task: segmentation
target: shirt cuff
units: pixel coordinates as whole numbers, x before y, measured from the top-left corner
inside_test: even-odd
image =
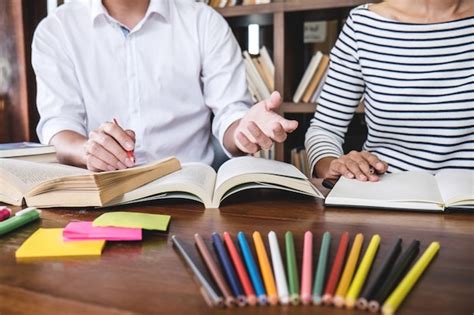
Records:
[[[234,155],[229,152],[228,151],[225,147],[224,144],[224,136],[227,130],[230,126],[231,124],[245,116],[248,110],[240,110],[242,111],[235,112],[230,115],[226,116],[226,117],[222,122],[221,120],[221,125],[219,129],[217,137],[225,154],[229,157],[234,157]]]
[[[49,144],[53,136],[62,131],[68,130],[76,132],[86,137],[87,137],[87,132],[84,126],[78,123],[73,121],[55,120],[51,120],[43,124],[38,125],[37,132],[40,142],[44,144]]]

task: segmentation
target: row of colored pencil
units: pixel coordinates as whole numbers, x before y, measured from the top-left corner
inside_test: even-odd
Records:
[[[276,233],[272,231],[268,235],[271,263],[260,232],[254,232],[252,236],[257,259],[255,259],[244,232],[238,232],[237,241],[240,252],[228,232],[223,232],[223,240],[218,233],[212,233],[212,241],[219,264],[215,261],[200,234],[195,234],[194,239],[203,260],[220,292],[215,289],[197,267],[176,236],[172,236],[172,241],[196,276],[207,302],[213,306],[254,305],[299,304],[334,305],[338,307],[357,308],[374,312],[381,310],[383,314],[393,314],[397,309],[438,251],[440,247],[439,243],[433,242],[415,264],[409,269],[419,252],[420,242],[414,239],[402,254],[402,239],[397,239],[370,278],[368,276],[376,256],[381,240],[380,235],[373,235],[365,252],[358,264],[363,245],[364,237],[360,232],[355,237],[348,255],[346,255],[350,240],[348,231],[341,235],[331,269],[328,275],[331,234],[326,231],[322,237],[318,261],[313,279],[313,234],[308,230],[304,235],[301,275],[301,285],[297,266],[293,234],[288,231],[285,235],[286,263],[286,273]]]

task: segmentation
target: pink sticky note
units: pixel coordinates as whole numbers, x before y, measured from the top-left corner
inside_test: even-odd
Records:
[[[102,227],[93,227],[92,222],[86,221],[81,221],[77,222],[70,222],[64,229],[63,233],[63,237],[64,241],[91,240],[123,241],[127,241],[142,240],[142,229],[136,228]]]

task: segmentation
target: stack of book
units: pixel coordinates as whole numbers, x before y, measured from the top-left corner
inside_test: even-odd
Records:
[[[307,153],[305,149],[301,147],[296,147],[298,148],[293,148],[291,151],[291,164],[293,165],[303,173],[306,177],[310,178],[312,177]]]
[[[199,2],[203,2],[209,5],[214,8],[218,8],[231,7],[241,5],[267,4],[271,2],[271,0],[196,0]]]
[[[21,142],[17,143],[4,143],[0,144],[0,158],[11,158],[39,162],[57,162],[56,157],[56,151],[54,146],[50,145],[45,145],[37,143],[27,142]]]
[[[265,46],[260,49],[259,55],[251,55],[246,51],[243,52],[244,61],[246,70],[248,88],[254,101],[258,102],[263,100],[269,98],[271,93],[274,89],[274,79],[275,67]]]
[[[315,103],[321,93],[325,80],[326,74],[329,64],[329,56],[322,53],[319,51],[314,54],[298,86],[293,98],[293,102],[296,103],[302,102],[307,103]]]

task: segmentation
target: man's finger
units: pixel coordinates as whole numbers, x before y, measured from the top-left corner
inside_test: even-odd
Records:
[[[272,139],[280,143],[285,141],[287,137],[287,135],[283,127],[280,123],[273,123],[271,129],[273,133]]]
[[[111,171],[115,170],[114,168],[103,161],[97,157],[91,154],[88,154],[86,158],[87,164],[87,168],[92,171]]]
[[[273,143],[271,139],[253,122],[250,122],[248,126],[248,130],[250,133],[254,138],[259,146],[264,149],[270,149]]]
[[[133,139],[133,141],[136,141],[136,136],[134,131],[129,129],[126,129],[125,131],[129,137]]]
[[[102,124],[100,128],[102,130],[106,133],[113,137],[124,149],[130,151],[134,149],[134,139],[133,139],[120,127],[114,123],[110,122],[105,122],[107,123]]]
[[[258,151],[259,150],[258,146],[250,141],[242,132],[238,132],[236,137],[239,144],[240,144],[240,148],[239,149],[246,153],[254,153]]]
[[[89,142],[86,146],[87,153],[100,159],[115,170],[116,169],[120,168],[119,165],[119,161],[113,154],[108,151],[100,144],[94,141],[89,140]],[[106,170],[110,170],[112,169],[108,169]]]
[[[126,165],[130,164],[131,161],[127,161],[127,154],[125,150],[116,142],[114,138],[105,133],[101,132],[91,133],[90,139],[98,143],[103,147],[115,157],[117,161],[116,162],[108,159],[109,164],[118,165],[118,161],[119,161]],[[132,166],[134,165],[130,165],[130,167]]]
[[[265,101],[266,109],[270,111],[274,111],[278,109],[280,106],[282,101],[281,98],[280,93],[276,91],[274,91],[271,95],[269,99]]]

